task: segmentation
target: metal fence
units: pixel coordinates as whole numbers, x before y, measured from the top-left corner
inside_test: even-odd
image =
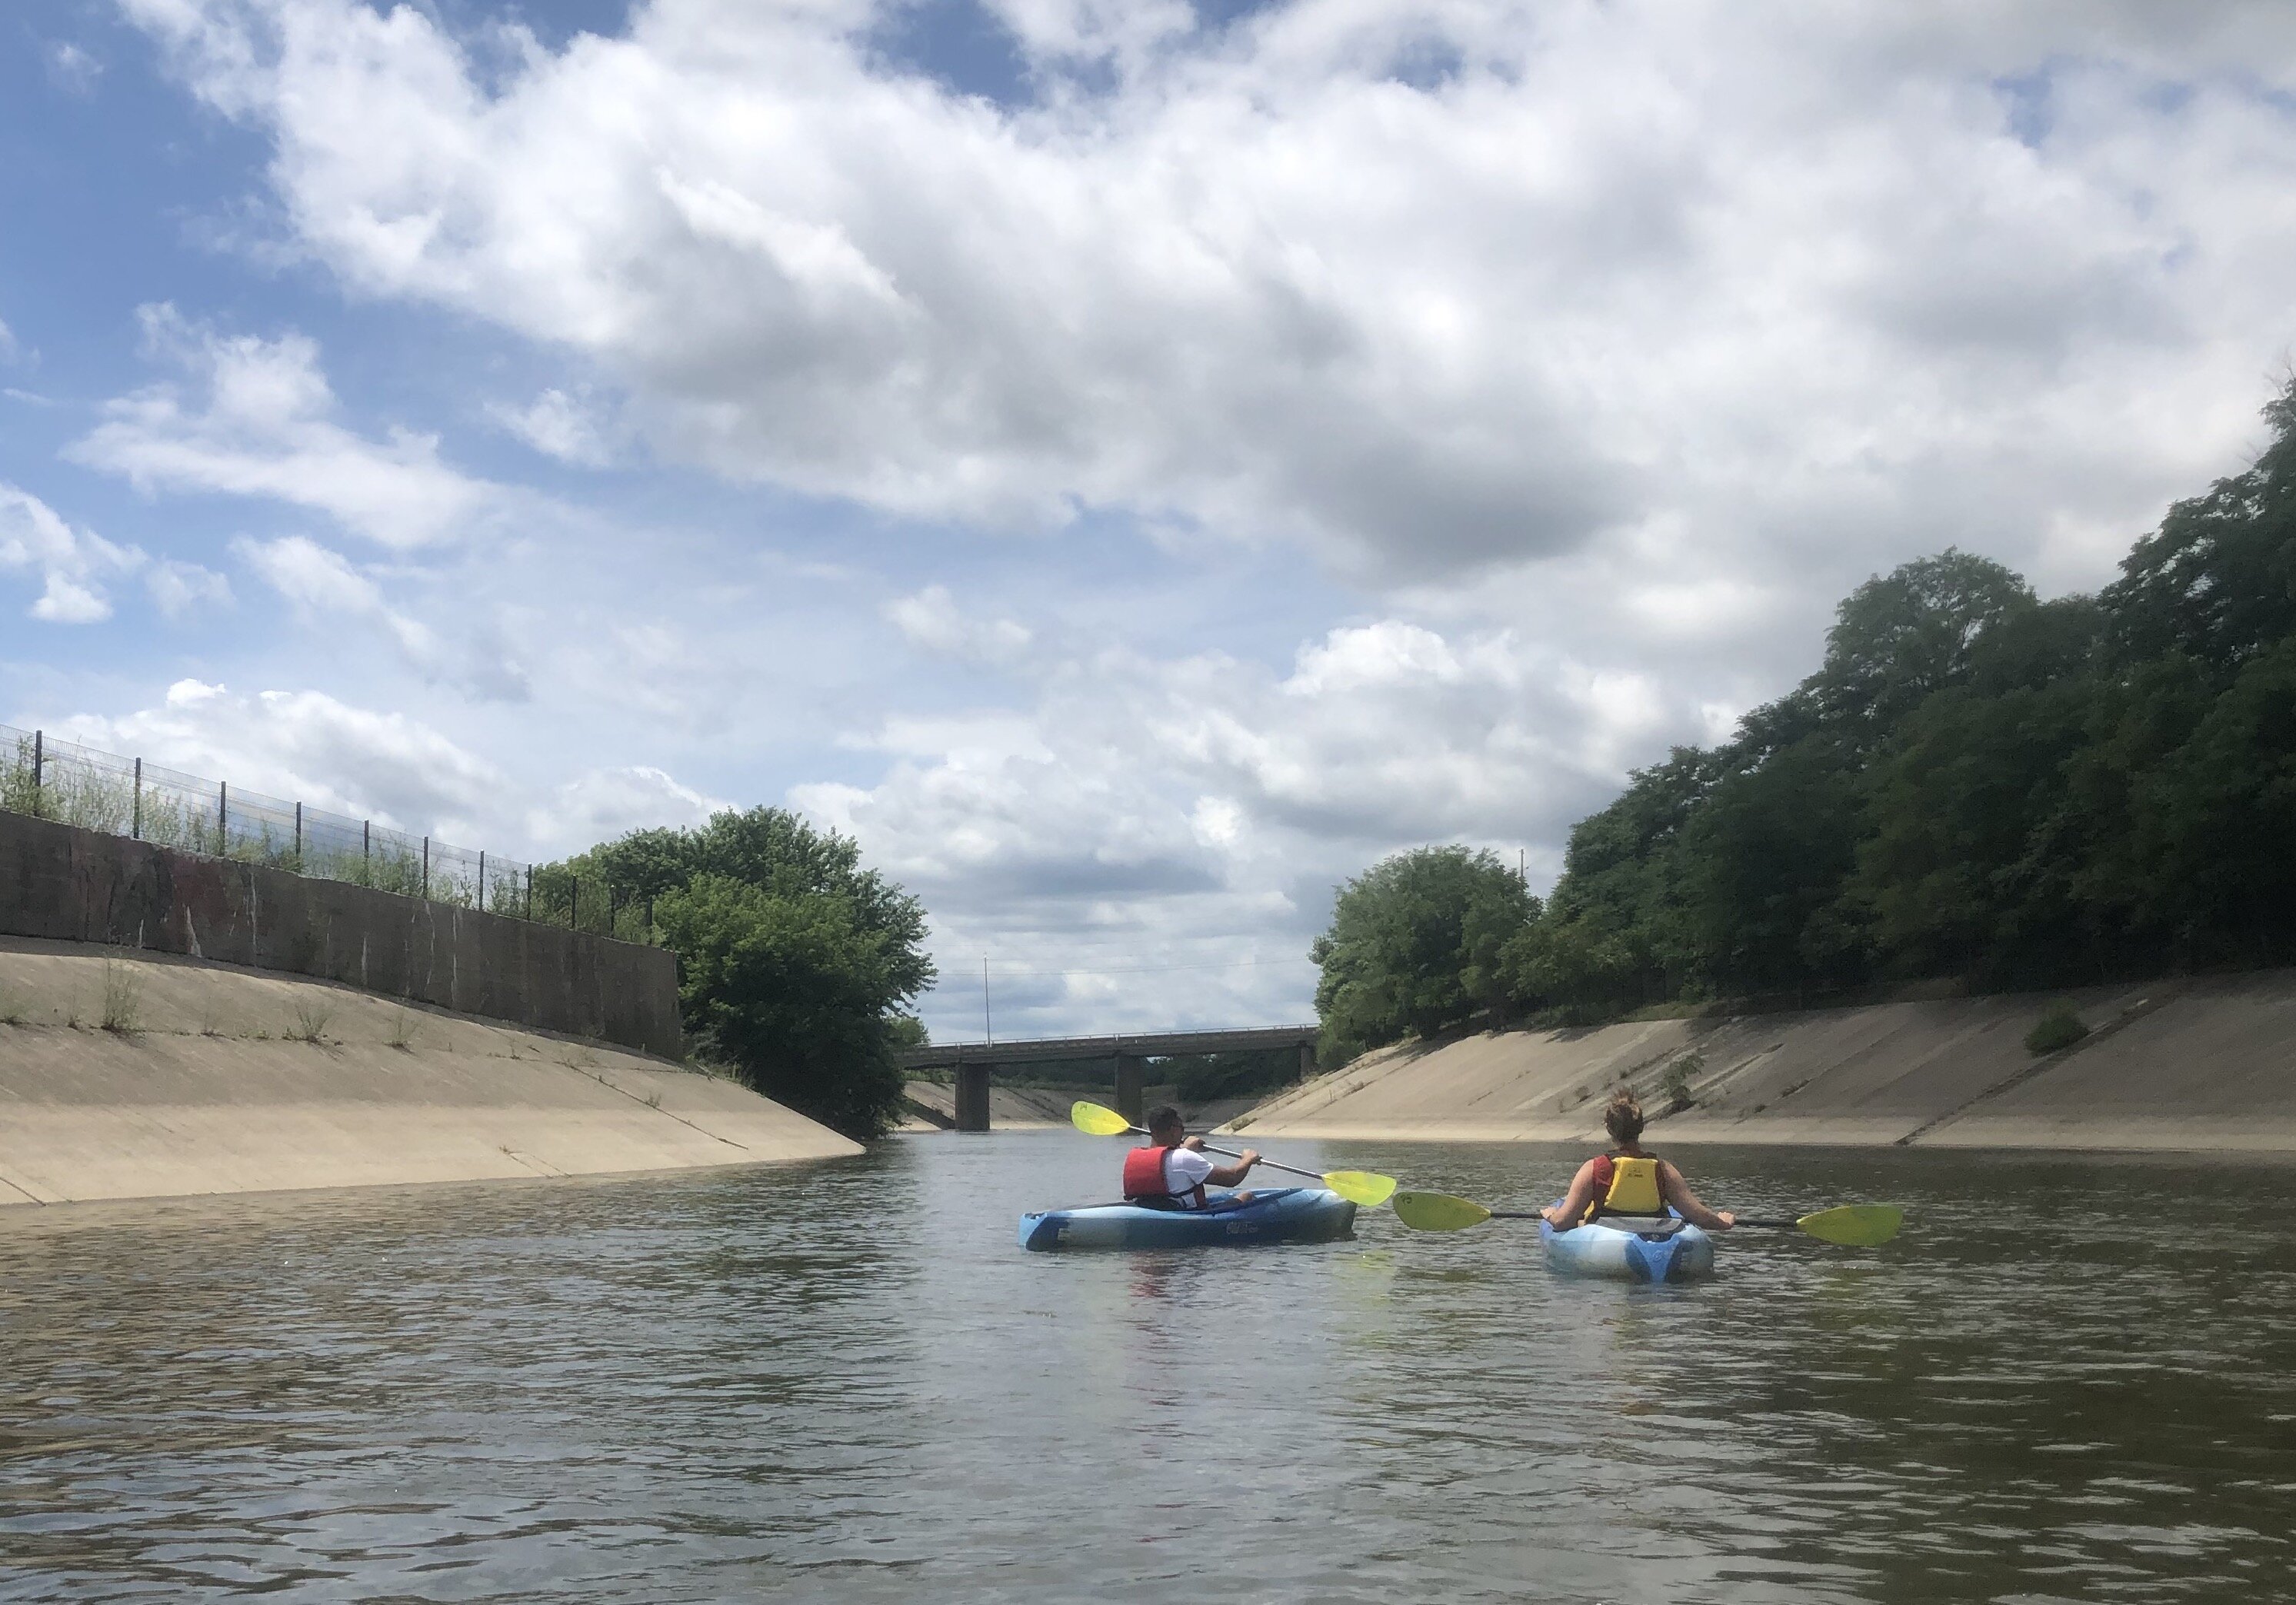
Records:
[[[535,866],[266,796],[47,736],[0,725],[0,808],[182,849],[502,914],[537,917]],[[539,913],[555,922],[578,923],[578,886],[545,895]],[[608,909],[604,927],[613,931],[619,910]]]

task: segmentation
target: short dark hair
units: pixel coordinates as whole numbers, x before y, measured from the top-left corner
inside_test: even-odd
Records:
[[[1144,1120],[1144,1127],[1152,1132],[1168,1126],[1177,1126],[1185,1130],[1185,1118],[1177,1106],[1164,1105],[1150,1110]]]

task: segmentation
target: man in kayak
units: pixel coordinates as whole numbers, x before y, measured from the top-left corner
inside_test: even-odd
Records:
[[[1645,1117],[1630,1091],[1621,1088],[1611,1100],[1604,1111],[1604,1125],[1614,1144],[1612,1151],[1589,1159],[1578,1170],[1564,1200],[1539,1213],[1558,1232],[1591,1223],[1606,1215],[1651,1216],[1662,1215],[1669,1205],[1687,1222],[1710,1231],[1726,1231],[1735,1224],[1732,1212],[1710,1210],[1691,1191],[1677,1168],[1639,1145]]]
[[[1201,1151],[1203,1139],[1187,1135],[1184,1119],[1177,1109],[1165,1105],[1150,1112],[1145,1121],[1149,1142],[1128,1153],[1122,1175],[1127,1202],[1166,1209],[1200,1209],[1207,1207],[1206,1185],[1234,1188],[1261,1159],[1257,1151],[1246,1149],[1232,1165],[1219,1166]],[[1250,1202],[1251,1194],[1241,1192],[1226,1202]]]

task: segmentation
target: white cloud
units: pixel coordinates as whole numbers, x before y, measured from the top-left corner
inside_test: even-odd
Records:
[[[636,766],[588,770],[550,790],[522,784],[504,768],[436,728],[409,716],[350,705],[322,692],[271,690],[250,695],[188,677],[169,685],[160,705],[113,717],[86,715],[45,722],[62,738],[275,798],[512,859],[557,856],[642,826],[696,824],[729,804],[681,782],[660,768]]]
[[[127,575],[144,565],[146,554],[133,546],[115,545],[87,530],[73,528],[43,500],[12,485],[0,481],[0,570],[33,569],[40,576],[44,590],[29,609],[32,617],[50,623],[92,624],[110,618],[112,607],[102,584],[104,577]]]
[[[933,913],[945,969],[959,975],[983,952],[1034,979],[1021,1007],[1041,1020],[1268,1018],[1300,1011],[1312,974],[1296,963],[1327,914],[1330,888],[1390,850],[1431,840],[1459,840],[1531,856],[1534,874],[1551,875],[1566,826],[1611,791],[1658,732],[1698,716],[1667,705],[1649,682],[1588,668],[1503,629],[1444,633],[1392,619],[1335,629],[1302,647],[1287,674],[1212,653],[1165,660],[1118,652],[1067,662],[1042,676],[1039,701],[1028,711],[889,721],[874,741],[894,761],[878,785],[804,785],[791,793],[800,807],[859,838],[873,861],[919,892]],[[1092,941],[1120,945],[1129,964],[1220,962],[1230,969],[1164,970],[1108,990],[1093,972]],[[1202,931],[1234,933],[1206,946]]]
[[[288,602],[309,616],[332,616],[372,623],[381,628],[408,664],[430,679],[452,680],[480,697],[522,700],[529,692],[524,671],[489,641],[451,643],[428,625],[390,604],[380,584],[340,554],[305,536],[295,536],[266,542],[241,536],[233,543],[234,552]]]
[[[1033,634],[1014,620],[975,618],[963,612],[946,586],[934,585],[915,594],[898,599],[886,606],[886,615],[909,641],[928,651],[972,662],[993,665],[1010,664],[1027,651]]]
[[[52,83],[69,93],[84,95],[92,91],[104,69],[102,61],[79,45],[68,41],[59,41],[48,45],[43,53],[48,75]]]
[[[107,403],[104,422],[66,451],[74,461],[125,475],[144,491],[171,489],[275,498],[325,513],[349,530],[393,549],[410,549],[455,538],[504,500],[500,488],[458,472],[440,461],[436,438],[395,429],[381,441],[362,437],[332,420],[339,405],[320,366],[316,343],[291,332],[276,340],[219,334],[161,304],[139,309],[149,346],[191,372],[193,395],[173,384],[155,385]]]
[[[202,96],[275,139],[274,178],[298,242],[361,292],[428,299],[583,354],[628,389],[630,422],[669,456],[916,516],[1047,524],[1102,506],[1251,536],[1303,536],[1357,573],[1440,581],[1599,545],[1837,591],[1881,562],[1954,538],[2093,581],[2126,533],[2237,454],[2269,362],[2296,334],[2283,284],[2296,232],[2288,92],[2296,78],[2296,14],[2276,6],[2216,6],[2169,27],[2146,5],[1873,8],[1430,0],[1404,7],[1300,0],[1207,34],[1179,6],[1002,0],[1046,95],[1037,107],[1003,110],[885,66],[868,43],[883,7],[665,0],[636,9],[627,36],[480,62],[422,11],[324,0],[127,0]]]
[[[539,453],[578,466],[596,467],[611,463],[613,454],[603,429],[586,399],[554,388],[545,389],[530,405],[520,409],[496,403],[488,409],[496,421]]]
[[[416,719],[350,706],[317,691],[234,693],[224,686],[186,678],[169,687],[162,705],[114,717],[84,717],[59,722],[65,738],[252,790],[397,829],[478,847],[509,839],[516,827],[505,818],[502,798],[510,782],[499,768]]]
[[[199,564],[167,559],[154,565],[146,576],[146,585],[158,609],[168,618],[180,618],[204,609],[222,610],[230,608],[235,600],[226,577]]]
[[[526,815],[526,833],[541,852],[572,853],[639,828],[699,826],[712,815],[734,805],[683,784],[659,767],[635,766],[589,771],[558,787],[546,800]]]

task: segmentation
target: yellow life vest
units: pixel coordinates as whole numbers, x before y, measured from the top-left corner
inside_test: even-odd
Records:
[[[1590,1207],[1586,1218],[1590,1221],[1608,1214],[1650,1216],[1662,1215],[1666,1212],[1660,1162],[1655,1156],[1631,1158],[1605,1154],[1611,1172],[1608,1188]]]

